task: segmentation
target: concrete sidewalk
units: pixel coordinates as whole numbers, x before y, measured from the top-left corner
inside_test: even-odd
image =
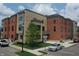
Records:
[[[60,44],[66,48],[74,45],[78,43],[73,43],[73,41],[71,40],[64,40],[62,44],[60,41],[49,41],[45,42],[48,43],[52,44],[56,43]]]
[[[34,50],[23,48],[25,52],[26,51],[31,52],[32,53],[38,56],[40,56],[44,54],[42,53],[41,53],[36,50]],[[18,46],[12,45],[9,46],[17,49],[22,50],[22,48]]]

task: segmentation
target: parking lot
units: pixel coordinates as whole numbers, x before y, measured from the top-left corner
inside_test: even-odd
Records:
[[[52,52],[47,50],[46,52],[49,53],[45,55],[48,56],[79,56],[79,43],[75,45],[67,48],[63,48],[63,49],[56,52]]]
[[[19,50],[9,47],[0,47],[0,56],[18,56],[14,53]]]

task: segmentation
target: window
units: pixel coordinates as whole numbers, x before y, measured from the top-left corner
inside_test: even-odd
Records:
[[[20,35],[20,39],[23,39],[23,35]]]
[[[54,33],[56,30],[56,26],[54,26]]]
[[[45,28],[43,25],[43,30],[44,32]]]
[[[19,21],[22,21],[23,20],[23,16],[20,16],[19,19]]]
[[[19,31],[23,31],[24,27],[21,25],[19,25]]]
[[[12,31],[14,31],[14,26],[12,26]]]
[[[13,39],[13,35],[11,35],[12,40]]]
[[[24,16],[20,16],[19,19],[19,24],[25,25],[24,24]]]
[[[3,28],[1,28],[2,33],[3,32]]]
[[[38,26],[38,30],[42,29],[41,28],[41,25],[36,25]]]
[[[21,27],[19,27],[19,31],[21,31]]]

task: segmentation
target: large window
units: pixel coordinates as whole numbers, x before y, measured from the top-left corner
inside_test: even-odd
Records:
[[[13,35],[11,35],[11,39],[13,39]]]
[[[43,25],[43,31],[45,31],[45,27]]]
[[[23,31],[23,28],[25,28],[21,25],[19,25],[19,31]]]
[[[19,17],[19,29],[18,27],[19,31],[23,31],[24,26],[23,28],[24,22],[24,15],[20,16]]]
[[[56,32],[56,26],[54,26],[54,32]]]
[[[20,35],[20,39],[23,39],[23,35]]]
[[[19,24],[24,25],[24,16],[20,16],[19,19]]]
[[[12,31],[14,31],[14,26],[12,26]]]

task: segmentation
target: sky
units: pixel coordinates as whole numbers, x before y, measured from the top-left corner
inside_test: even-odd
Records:
[[[42,3],[35,3],[37,4],[33,3],[0,3],[0,27],[1,25],[1,20],[14,14],[24,9],[29,9],[33,11],[37,12],[41,14],[46,15],[59,14],[65,17],[65,18],[69,18],[75,21],[77,21],[79,27],[79,4],[75,3],[70,4],[72,3],[48,3],[50,4]]]

